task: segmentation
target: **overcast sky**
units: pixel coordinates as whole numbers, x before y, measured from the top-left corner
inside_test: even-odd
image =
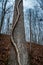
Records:
[[[26,9],[29,8],[34,8],[35,5],[40,6],[38,2],[36,1],[38,0],[23,0],[23,4]]]
[[[36,1],[38,0],[23,0],[23,3],[24,9],[27,8],[25,9],[30,8],[34,8],[35,5],[40,6],[38,2]],[[11,5],[13,1],[13,4],[15,0],[8,0],[11,1]]]
[[[35,5],[40,6],[38,2],[36,1],[38,0],[23,0],[23,3],[24,9],[27,8],[25,9],[30,8],[34,8]],[[15,0],[10,0],[12,4],[13,1],[13,4]]]
[[[28,7],[29,4],[29,7],[33,7],[31,6],[38,4],[37,1],[38,0],[23,0],[23,4]],[[8,1],[14,2],[16,0],[10,0]]]

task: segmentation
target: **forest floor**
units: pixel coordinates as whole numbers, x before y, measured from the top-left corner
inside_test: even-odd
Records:
[[[17,53],[15,47],[14,48],[11,42],[10,37],[9,35],[0,34],[0,65],[18,65],[17,58]],[[30,61],[31,65],[43,65],[43,45],[35,44],[36,43],[31,43],[31,52],[30,51],[30,43],[28,41],[25,46],[27,47],[28,52],[30,52],[29,54],[30,56]]]
[[[17,56],[17,55],[15,47],[13,47],[12,43],[11,45],[10,35],[8,35],[0,34],[0,65],[18,65]]]
[[[31,48],[30,57],[30,61],[31,65],[43,65],[43,45],[35,44],[36,43],[31,43]],[[30,45],[30,43],[25,44],[28,46],[26,46],[29,53],[30,49],[29,51]]]

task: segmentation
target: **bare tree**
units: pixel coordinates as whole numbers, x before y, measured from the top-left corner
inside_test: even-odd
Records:
[[[31,34],[32,36],[31,24],[32,20],[31,22],[31,9],[29,9],[30,17],[30,21],[29,19],[30,23],[30,52],[31,50]]]
[[[10,30],[9,26],[10,20],[10,15],[7,19],[7,26],[6,30],[7,28],[6,34],[10,34]]]
[[[11,13],[10,9],[12,8],[12,5],[7,8],[6,8],[8,1],[9,0],[2,0],[1,4],[2,3],[1,11],[2,9],[1,16],[1,22],[0,31],[0,33],[3,25],[4,19],[6,14]]]
[[[13,18],[14,16],[13,21],[13,27],[12,31],[13,29],[11,36],[11,40],[16,49],[17,53],[18,57],[17,55],[18,59],[19,65],[29,65],[29,64],[28,60],[29,62],[27,49],[25,46],[26,41],[25,40],[25,35],[24,26],[24,22],[23,9],[23,0],[15,0],[15,5],[14,14]]]

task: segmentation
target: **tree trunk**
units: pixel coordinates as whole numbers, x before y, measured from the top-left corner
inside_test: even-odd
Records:
[[[20,61],[21,65],[29,65],[28,60],[28,55],[27,48],[25,46],[26,41],[25,40],[25,35],[24,26],[24,22],[23,9],[23,0],[19,0],[15,0],[15,6],[13,19],[13,24],[15,24],[17,17],[18,13],[17,8],[18,2],[20,1],[19,6],[19,13],[20,15],[17,23],[13,33],[14,40],[17,45],[17,46],[19,50]]]
[[[19,17],[17,25],[15,29],[14,30],[14,40],[17,44],[19,42],[20,43],[24,43],[25,41],[25,36],[24,27],[24,23],[23,10],[23,1],[21,0],[19,7],[19,9],[20,17]],[[19,1],[20,0],[15,0],[15,8],[14,13],[13,24],[15,24],[17,17],[18,13],[17,12],[17,5]]]

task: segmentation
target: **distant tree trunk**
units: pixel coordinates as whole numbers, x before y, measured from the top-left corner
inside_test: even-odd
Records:
[[[2,29],[3,23],[4,22],[5,13],[6,13],[6,5],[7,5],[7,0],[5,0],[5,4],[3,3],[4,2],[4,0],[3,0],[3,2],[2,2],[2,16],[1,16],[1,27],[0,27],[0,33]],[[4,5],[3,4],[4,4]],[[4,6],[4,7],[3,7]]]
[[[30,19],[29,18],[30,24],[30,52],[31,50],[31,45],[32,39],[31,41],[32,37],[31,39],[32,35],[31,26],[31,9],[29,9]]]
[[[9,34],[10,35],[9,27],[10,17],[10,15],[7,19],[7,23],[6,34]]]
[[[1,5],[1,11],[2,9],[1,14],[1,19],[0,23],[1,21],[0,26],[0,33],[1,33],[3,26],[3,22],[4,24],[6,14],[8,14],[8,15],[12,12],[11,9],[13,6],[6,7],[8,2],[8,0],[2,0],[2,4],[0,1]]]
[[[28,55],[27,50],[25,46],[25,35],[24,26],[24,22],[23,9],[23,0],[15,0],[15,6],[13,19],[13,24],[15,24],[17,17],[18,13],[17,6],[19,1],[20,1],[19,6],[19,13],[20,15],[18,19],[18,23],[17,23],[13,33],[13,35],[15,43],[17,43],[17,46],[19,50],[20,60],[21,65],[29,65],[28,60]]]

